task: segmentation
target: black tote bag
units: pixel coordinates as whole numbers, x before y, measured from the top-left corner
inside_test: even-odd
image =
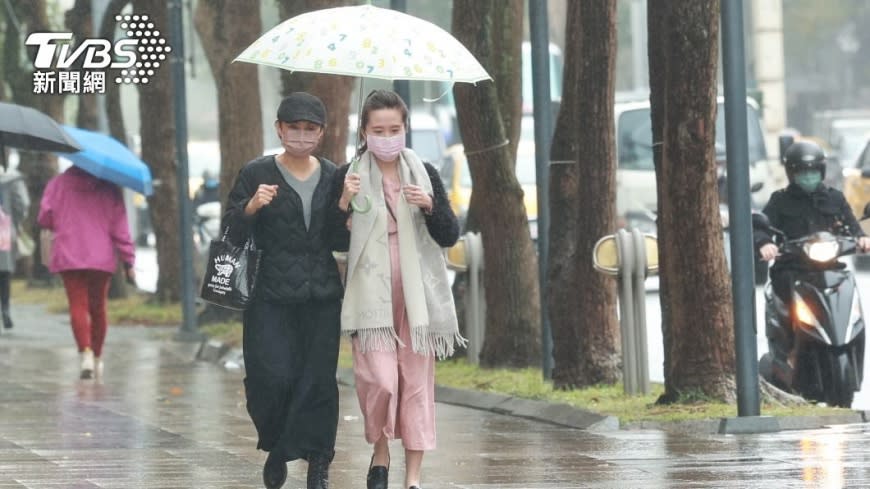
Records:
[[[248,239],[243,247],[236,246],[227,240],[227,231],[220,240],[213,240],[210,244],[208,261],[203,279],[200,296],[203,300],[229,309],[242,310],[246,309],[252,300],[256,284],[256,279],[261,257],[261,251],[256,248],[252,238]]]

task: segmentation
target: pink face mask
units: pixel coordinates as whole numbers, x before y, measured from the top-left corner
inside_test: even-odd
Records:
[[[403,131],[395,135],[386,137],[373,135],[366,135],[366,141],[367,147],[374,155],[377,159],[383,162],[390,162],[394,161],[405,147],[405,132]]]
[[[310,155],[318,143],[320,135],[318,130],[286,129],[282,138],[283,145],[286,151],[291,155],[295,157],[302,157]]]

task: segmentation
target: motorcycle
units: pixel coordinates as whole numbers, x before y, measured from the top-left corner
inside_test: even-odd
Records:
[[[759,372],[765,379],[783,390],[794,392],[807,399],[826,403],[831,406],[850,407],[856,392],[862,384],[865,341],[865,328],[862,309],[854,275],[839,261],[840,257],[855,253],[857,249],[857,238],[819,232],[793,240],[786,240],[782,232],[772,227],[764,214],[753,214],[753,224],[779,237],[780,259],[792,259],[801,265],[793,273],[790,286],[791,297],[785,300],[776,293],[769,281],[764,289],[766,328],[769,350],[760,360]]]

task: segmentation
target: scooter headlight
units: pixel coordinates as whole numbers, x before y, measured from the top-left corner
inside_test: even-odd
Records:
[[[807,326],[814,327],[819,324],[815,316],[807,304],[803,300],[796,296],[794,303],[794,310],[795,316],[800,323]]]
[[[811,260],[822,263],[831,261],[837,258],[839,254],[840,246],[836,240],[827,241],[808,242],[803,245],[803,251]]]
[[[793,297],[793,309],[794,317],[798,320],[799,325],[824,341],[828,344],[832,344],[831,340],[827,333],[823,328],[807,303],[796,294]]]

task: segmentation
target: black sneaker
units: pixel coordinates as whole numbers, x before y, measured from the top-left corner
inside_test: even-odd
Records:
[[[270,454],[267,458],[263,468],[263,482],[266,489],[280,489],[284,484],[287,477],[287,466],[285,461],[270,453]]]

